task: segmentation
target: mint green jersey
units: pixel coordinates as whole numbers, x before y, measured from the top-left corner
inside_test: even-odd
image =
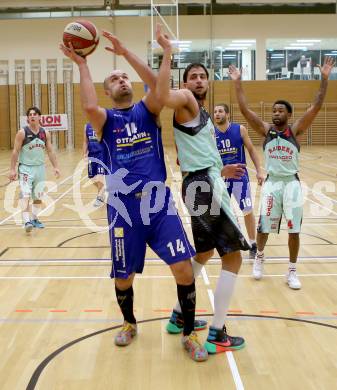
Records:
[[[298,171],[300,146],[292,132],[290,127],[286,128],[284,131],[280,132],[271,127],[268,132],[263,146],[265,161],[265,165],[267,173],[272,176],[283,177],[295,175]]]
[[[25,137],[23,141],[21,150],[19,156],[19,163],[22,164],[32,166],[40,165],[45,163],[46,134],[45,129],[40,126],[38,134],[33,133],[31,129],[27,125],[24,129],[25,133]]]
[[[180,167],[183,172],[194,172],[205,168],[216,167],[221,170],[223,166],[222,162],[216,143],[214,126],[209,115],[205,109],[201,106],[200,111],[200,125],[192,127],[187,127],[176,122],[175,117],[173,120],[174,133]]]

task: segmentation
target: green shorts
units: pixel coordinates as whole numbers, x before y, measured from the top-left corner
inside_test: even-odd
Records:
[[[260,207],[260,215],[258,227],[258,232],[263,233],[279,233],[282,216],[282,213],[285,217],[288,229],[288,233],[299,233],[301,229],[302,218],[303,214],[303,199],[300,181],[297,175],[286,177],[268,177],[264,184],[261,192]]]
[[[45,182],[45,164],[40,165],[36,165],[32,166],[23,164],[19,164],[18,170],[19,176],[19,181],[21,193],[21,197],[24,198],[30,197],[34,200],[40,200],[44,194]]]

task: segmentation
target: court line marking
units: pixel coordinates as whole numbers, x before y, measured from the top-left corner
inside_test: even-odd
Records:
[[[71,276],[61,275],[57,276],[53,275],[49,276],[48,275],[42,276],[33,275],[29,276],[0,276],[0,280],[100,280],[105,279],[110,281],[111,280],[110,276]],[[137,275],[137,279],[170,279],[175,278],[171,275]],[[298,274],[298,276],[303,277],[332,277],[337,276],[337,273],[303,274]],[[263,278],[285,278],[285,273],[280,274],[264,274]],[[212,290],[208,288],[210,300],[213,299],[212,303],[210,304],[214,305],[214,296]],[[252,279],[251,274],[245,274],[241,275],[238,275],[238,278],[248,278]],[[208,275],[208,279],[209,278],[213,279],[218,277],[218,275]]]
[[[66,318],[62,317],[48,318],[16,318],[0,317],[0,323],[73,323],[115,323],[120,324],[120,318],[116,319],[112,318]],[[261,317],[245,316],[241,313],[239,318],[238,315],[233,314],[229,314],[228,321],[264,321],[277,320],[280,318],[275,318],[271,316],[265,315]],[[336,321],[336,316],[305,316],[303,319],[303,316],[294,316],[292,320],[297,320],[305,322],[309,320],[313,320]],[[210,314],[205,313],[204,316],[210,316]],[[202,318],[203,316],[201,313],[199,316]],[[166,318],[161,318],[161,320],[166,320]]]
[[[38,265],[43,264],[55,264],[53,263],[69,264],[73,263],[75,264],[82,263],[95,262],[110,264],[111,262],[111,258],[85,258],[71,259],[59,258],[61,259],[54,258],[50,258],[43,260],[39,260],[33,259],[27,258],[29,259],[4,259],[0,260],[0,264],[7,265],[7,266],[19,264],[34,264]],[[313,261],[321,263],[319,260],[323,260],[329,264],[330,261],[334,263],[336,259],[337,261],[337,256],[300,256],[297,258],[303,262],[309,262],[309,263]],[[275,256],[273,257],[269,257],[265,259],[265,264],[270,264],[279,262],[279,261],[288,263],[290,257],[286,256],[282,257]],[[161,259],[157,258],[146,258],[145,261],[146,264],[151,264],[166,265]],[[220,258],[211,258],[207,263],[207,265],[215,265],[220,264]],[[246,264],[251,264],[253,259],[243,258],[243,262]],[[41,248],[45,250],[45,247]],[[66,250],[67,248],[61,248]],[[14,249],[20,249],[19,247]],[[59,247],[54,249],[60,249]]]
[[[71,178],[75,174],[72,174],[61,181],[60,183],[56,183],[46,194],[47,194],[54,190],[53,189],[62,184]],[[18,210],[14,213],[13,213],[4,219],[0,221],[0,226],[5,222],[10,219],[14,217],[16,215],[22,212],[20,211],[22,210]],[[52,202],[51,205],[56,203],[58,199],[58,198]],[[45,209],[44,209],[40,212],[42,213]],[[72,189],[75,184],[72,184],[74,185],[71,187]]]
[[[47,356],[37,367],[34,371],[32,375],[26,388],[26,390],[34,390],[40,377],[42,373],[49,363],[51,361],[60,354],[72,346],[80,342],[90,338],[122,327],[122,325],[119,325],[111,327],[102,330],[96,331],[86,335],[73,340],[65,344]],[[255,320],[267,319],[282,320],[290,321],[301,322],[313,325],[317,325],[334,329],[337,329],[337,326],[325,323],[314,321],[308,319],[274,316],[268,316],[256,314],[257,315],[247,314],[239,314],[233,315],[229,314],[229,316],[235,316],[234,320],[244,319],[244,320],[253,318]],[[155,318],[138,321],[138,324],[143,324],[156,321],[161,321],[169,319],[169,317],[158,317],[160,318]],[[212,316],[212,314],[204,314],[200,316]]]
[[[235,359],[232,352],[230,351],[225,352],[228,362],[236,388],[238,390],[244,390],[244,388],[240,375]],[[207,287],[207,292],[212,308],[214,314],[214,295],[212,289],[208,288]],[[206,286],[210,285],[207,273],[205,266],[202,269],[201,274],[204,282]],[[218,278],[218,274],[217,276],[213,276]]]
[[[48,221],[44,221],[44,222],[47,226],[48,229],[63,229],[67,228],[72,229],[86,229],[92,231],[90,228],[86,226],[78,225],[65,225],[63,226],[57,225],[52,226],[48,225]],[[313,226],[337,226],[337,222],[335,223],[323,223],[325,222],[319,223],[314,222],[312,223],[306,223],[302,225],[304,226],[302,227]],[[16,225],[12,225],[5,227],[1,227],[1,230],[8,230],[6,231],[22,229],[22,226]],[[280,228],[282,229],[280,230],[286,230],[287,226],[286,224],[282,223]],[[184,222],[182,226],[187,226],[191,224],[188,222]],[[98,226],[103,227],[107,227],[107,225],[103,224],[102,225],[98,225]],[[102,231],[98,230],[100,231],[94,231],[92,232],[97,232],[102,233]],[[55,200],[56,201],[57,201],[62,198],[61,194],[60,198]],[[321,239],[323,239],[319,237],[315,238]],[[335,213],[335,212],[331,210],[331,212]],[[44,209],[40,212],[42,213]]]

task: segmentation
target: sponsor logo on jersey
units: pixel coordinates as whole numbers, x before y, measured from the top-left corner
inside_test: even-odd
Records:
[[[114,231],[114,236],[118,238],[123,238],[124,236],[124,229],[122,227],[116,228],[115,226]]]
[[[271,215],[271,211],[273,206],[273,198],[272,196],[268,196],[267,199],[267,206],[266,215],[269,216]]]

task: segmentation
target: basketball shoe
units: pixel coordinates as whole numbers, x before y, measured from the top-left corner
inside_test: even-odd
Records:
[[[291,289],[295,289],[296,290],[301,289],[301,283],[297,276],[296,269],[289,269],[286,275],[286,282]]]
[[[183,313],[180,313],[175,310],[173,310],[169,321],[166,326],[166,329],[168,333],[173,334],[178,334],[183,332],[184,324],[184,320],[182,314]],[[197,331],[205,329],[207,326],[207,321],[201,320],[195,320],[194,323],[194,330]]]
[[[263,269],[264,255],[263,253],[261,254],[256,253],[255,259],[254,260],[252,272],[252,277],[253,275],[254,279],[259,280],[263,277]]]
[[[242,348],[245,346],[245,342],[243,338],[230,336],[227,333],[225,325],[222,329],[217,329],[213,327],[210,327],[208,336],[204,346],[207,350],[209,354],[214,354],[229,351],[237,350]]]
[[[125,346],[129,345],[132,341],[132,339],[136,336],[137,332],[137,325],[135,324],[131,324],[126,321],[124,321],[122,328],[117,334],[115,337],[115,344],[118,346]]]
[[[202,345],[198,339],[196,332],[192,332],[190,335],[182,336],[182,340],[181,341],[184,348],[188,353],[192,360],[200,362],[208,359],[208,353],[204,346],[202,346]]]
[[[36,228],[37,228],[41,229],[45,227],[43,223],[37,219],[32,219],[34,220],[31,220],[32,225]]]
[[[25,223],[24,226],[25,231],[28,235],[33,229],[33,225],[31,221],[29,221]]]

